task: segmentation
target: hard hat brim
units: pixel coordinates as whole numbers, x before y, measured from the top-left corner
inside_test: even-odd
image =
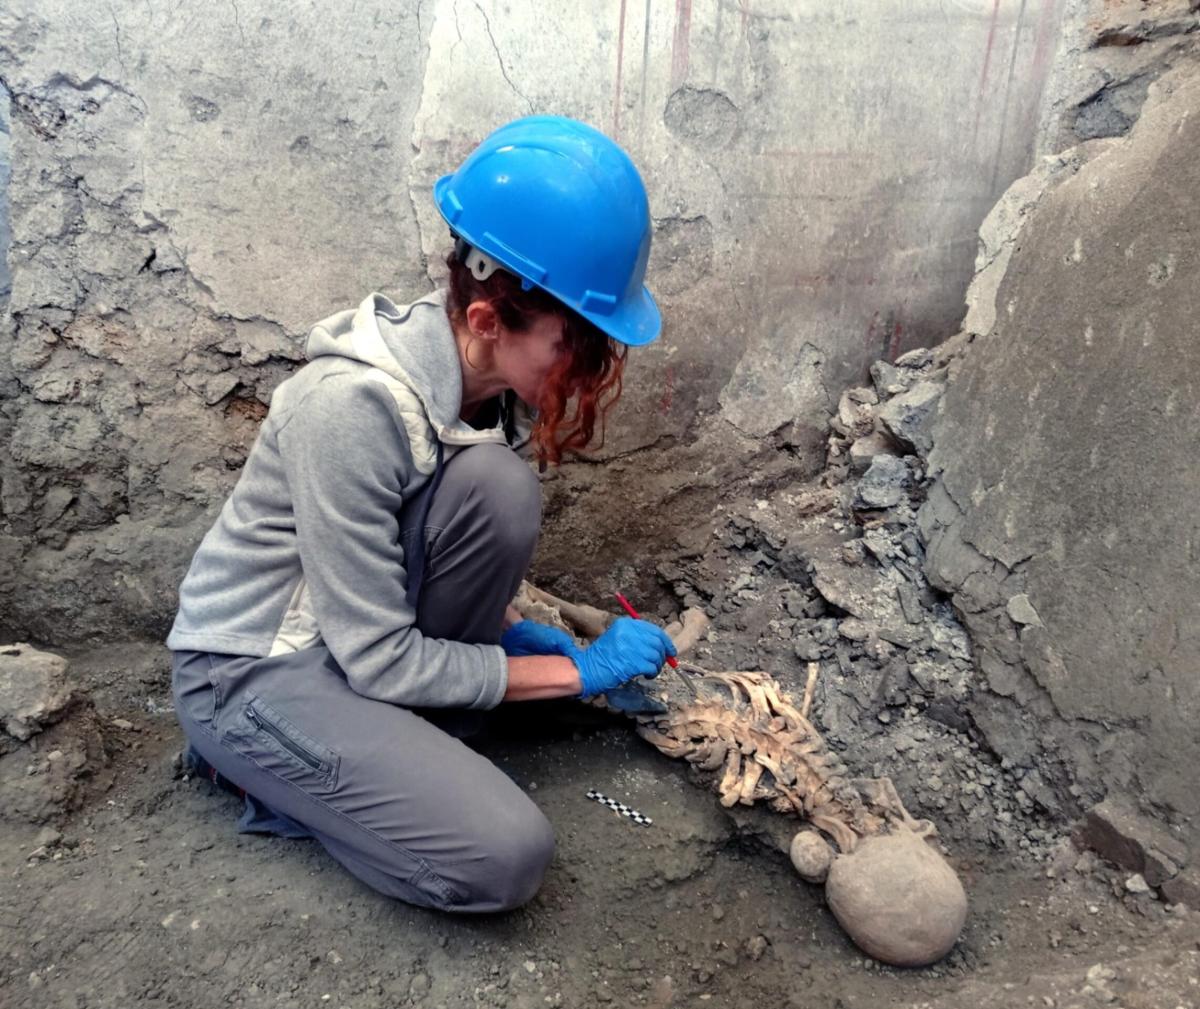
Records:
[[[651,343],[661,334],[661,314],[649,289],[643,285],[634,296],[626,299],[610,314],[605,316],[579,309],[572,305],[573,309],[608,335],[619,342],[632,347],[642,346]]]

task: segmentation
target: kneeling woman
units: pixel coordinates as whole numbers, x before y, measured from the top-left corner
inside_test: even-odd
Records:
[[[447,289],[402,307],[377,294],[315,326],[307,343],[308,364],[279,386],[240,480],[191,562],[168,645],[174,652],[174,698],[194,767],[232,783],[248,796],[241,829],[315,838],[353,874],[384,894],[451,911],[492,911],[518,906],[536,893],[553,852],[553,833],[541,811],[498,768],[435,724],[452,709],[490,709],[502,701],[595,695],[657,670],[674,649],[665,633],[649,623],[623,619],[584,651],[560,632],[524,620],[510,624],[508,606],[532,558],[540,523],[540,488],[529,466],[511,450],[530,437],[537,457],[550,463],[586,445],[619,392],[626,347],[656,339],[660,316],[643,282],[650,241],[649,211],[641,179],[627,155],[606,136],[573,120],[537,116],[501,127],[434,191],[455,240]],[[531,432],[525,403],[537,408]]]

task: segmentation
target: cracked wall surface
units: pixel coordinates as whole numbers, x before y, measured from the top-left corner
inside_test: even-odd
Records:
[[[50,641],[164,632],[189,555],[237,476],[274,386],[297,366],[308,326],[378,289],[406,301],[439,281],[448,241],[429,188],[499,122],[530,112],[559,112],[595,122],[626,145],[646,176],[657,232],[650,277],[668,320],[663,340],[636,355],[606,451],[612,455],[694,435],[701,425],[729,422],[755,437],[792,423],[819,435],[842,387],[861,378],[869,362],[955,330],[979,220],[1007,183],[1027,169],[1061,1],[975,0],[884,4],[869,18],[850,0],[568,4],[457,0],[292,7],[246,0],[209,4],[124,0],[102,7],[51,0],[17,0],[0,11],[0,80],[12,92],[12,295],[0,345],[0,623],[7,634]]]
[[[1174,67],[1193,61],[1200,49],[1200,0],[1067,0],[1059,47],[1048,82],[1038,145],[1040,153],[1058,151],[1083,141],[1126,134],[1137,119],[1151,83]]]
[[[281,15],[277,5],[243,2],[213,5],[120,4],[94,9],[68,3],[9,4],[0,15],[1,74],[12,96],[12,294],[0,344],[0,612],[10,632],[60,642],[96,636],[162,635],[190,554],[235,481],[274,386],[295,368],[306,327],[333,308],[357,302],[370,289],[427,287],[403,178],[427,51],[414,12],[334,6],[299,20]]]
[[[1136,797],[1147,810],[1181,825],[1200,814],[1193,770],[1200,764],[1200,678],[1200,620],[1200,518],[1192,504],[1200,493],[1200,343],[1200,261],[1193,232],[1200,207],[1200,66],[1192,63],[1152,83],[1142,115],[1127,138],[1094,141],[1044,165],[1010,194],[992,224],[1008,218],[1010,257],[1001,282],[988,285],[992,322],[955,364],[933,433],[929,470],[936,478],[919,519],[928,544],[928,574],[938,587],[950,592],[975,644],[982,679],[969,705],[975,723],[997,753],[1018,766],[1040,767],[1063,812],[1075,812],[1113,791]]]

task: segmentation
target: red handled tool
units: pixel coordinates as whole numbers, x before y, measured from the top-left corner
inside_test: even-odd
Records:
[[[619,592],[615,593],[616,598],[628,615],[635,619],[641,619],[640,615],[624,595]],[[678,663],[674,656],[666,656],[666,662],[674,669],[678,669]]]

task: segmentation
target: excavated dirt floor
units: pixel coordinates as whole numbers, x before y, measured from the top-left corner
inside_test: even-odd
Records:
[[[0,872],[5,880],[1,914],[0,1004],[10,1007],[245,1006],[279,1007],[508,1006],[841,1006],[1067,1006],[1195,1007],[1200,933],[1195,916],[1166,912],[1159,903],[1117,899],[1122,880],[1086,862],[1060,879],[1046,877],[1045,867],[979,849],[954,852],[973,904],[964,937],[945,963],[923,971],[882,968],[858,954],[824,907],[819,890],[798,880],[784,856],[739,833],[711,796],[691,785],[682,767],[650,750],[621,723],[564,706],[532,707],[491,734],[482,747],[536,797],[556,827],[559,850],[543,890],[529,907],[507,915],[459,918],[413,909],[377,896],[342,871],[313,844],[234,834],[239,801],[200,782],[172,780],[171,758],[180,741],[161,689],[149,696],[159,714],[116,703],[105,714],[121,712],[135,727],[122,733],[115,785],[61,825],[62,839],[31,861],[39,828],[6,822],[0,829]],[[584,797],[594,786],[654,817],[653,827],[639,827]]]
[[[965,932],[947,960],[920,971],[885,968],[859,954],[826,910],[820,889],[801,882],[757,816],[726,812],[685,766],[658,754],[619,716],[571,702],[517,705],[497,712],[476,744],[531,793],[556,827],[559,850],[543,889],[530,906],[510,914],[461,919],[414,909],[376,895],[339,868],[315,844],[235,834],[240,802],[203,782],[176,778],[172,760],[182,741],[170,710],[166,651],[151,645],[112,646],[70,656],[69,679],[93,703],[110,761],[85,768],[83,799],[74,809],[36,824],[8,818],[0,826],[0,1006],[9,1007],[245,1006],[368,1009],[401,1006],[867,1007],[1200,1007],[1200,916],[1127,889],[1125,876],[1068,846],[1065,822],[1023,790],[1029,769],[1002,767],[954,710],[971,673],[970,654],[952,613],[922,582],[910,525],[921,482],[912,480],[894,508],[860,524],[844,508],[854,484],[811,474],[783,442],[735,470],[699,462],[737,456],[710,443],[572,470],[547,481],[547,532],[537,564],[537,581],[563,596],[600,604],[617,587],[662,619],[689,603],[708,607],[714,632],[696,655],[709,668],[767,668],[793,693],[807,660],[822,664],[814,718],[854,773],[892,775],[912,814],[933,818],[972,903]],[[860,599],[875,579],[894,579],[898,569],[914,579],[905,634]],[[50,765],[54,736],[16,752],[34,782]],[[595,788],[654,818],[641,827],[585,797]],[[619,486],[622,511],[594,506]],[[608,514],[601,526],[582,524],[586,515]]]

